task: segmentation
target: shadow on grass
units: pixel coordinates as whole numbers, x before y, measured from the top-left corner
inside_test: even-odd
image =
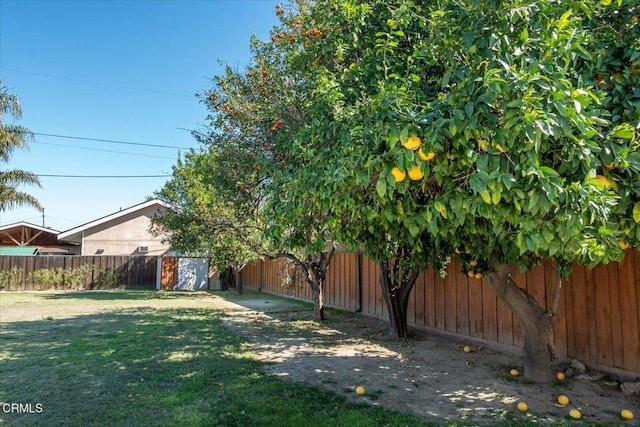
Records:
[[[251,310],[259,311],[267,313],[280,312],[302,311],[313,310],[313,303],[302,300],[284,297],[260,291],[250,289],[244,291],[242,295],[236,295],[233,290],[221,291],[213,291],[212,294],[233,303]]]
[[[118,289],[114,290],[95,290],[73,291],[53,291],[55,292],[42,291],[42,298],[53,300],[76,299],[103,300],[107,301],[116,300],[129,300],[133,301],[138,300],[175,299],[182,298],[201,298],[210,294],[209,292],[199,291],[168,291],[146,290],[127,290]]]
[[[358,420],[357,425],[425,425],[410,416],[361,405],[350,404],[338,396],[305,386],[285,383],[264,374],[262,363],[255,360],[244,339],[223,326],[219,311],[208,309],[169,309],[132,308],[115,312],[85,315],[67,319],[8,323],[0,334],[0,403],[31,404],[31,410],[41,404],[42,412],[0,412],[0,424],[17,425],[183,425],[193,426],[216,425],[233,426],[262,425],[326,425],[328,420]],[[136,297],[137,293],[112,293],[111,298]],[[103,298],[110,293],[100,292],[93,296]]]

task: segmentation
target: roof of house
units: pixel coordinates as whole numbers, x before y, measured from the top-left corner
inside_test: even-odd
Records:
[[[53,246],[58,245],[57,236],[60,232],[56,230],[25,222],[19,222],[0,226],[0,246]]]
[[[82,239],[82,233],[87,230],[122,217],[145,209],[152,206],[156,205],[163,208],[168,208],[171,206],[157,198],[144,202],[105,216],[58,234],[58,240],[80,243]]]

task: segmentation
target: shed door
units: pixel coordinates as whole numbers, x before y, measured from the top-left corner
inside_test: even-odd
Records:
[[[178,273],[176,289],[181,290],[208,290],[208,277],[209,263],[208,259],[202,258],[179,258],[178,263]]]

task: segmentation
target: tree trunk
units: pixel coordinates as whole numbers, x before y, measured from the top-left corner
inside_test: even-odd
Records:
[[[534,298],[518,287],[511,275],[510,268],[505,265],[501,265],[493,272],[489,274],[489,281],[498,296],[520,321],[523,327],[524,335],[523,357],[524,361],[524,377],[536,382],[550,382],[554,379],[552,362],[555,357],[553,346],[553,317],[552,312],[544,310]]]
[[[398,256],[393,262],[393,271],[391,268],[391,261],[387,260],[380,263],[382,273],[381,275],[380,282],[389,318],[389,327],[388,332],[391,337],[398,338],[403,338],[408,336],[407,312],[408,306],[409,296],[417,278],[419,272],[417,267],[410,267],[411,261],[403,258],[406,256],[412,256],[412,254],[404,253],[399,249]]]
[[[243,293],[243,273],[242,268],[240,268],[234,267],[235,273],[235,295],[242,295]]]
[[[315,289],[313,289],[314,313],[316,319],[322,321],[326,320],[324,308],[324,283],[319,283]]]
[[[324,251],[314,256],[310,255],[303,259],[291,253],[281,253],[277,256],[283,256],[300,267],[304,273],[306,281],[312,291],[314,306],[314,314],[317,320],[326,320],[324,305],[324,289],[326,278],[326,274],[329,268],[331,260],[335,252],[335,245],[328,251]]]

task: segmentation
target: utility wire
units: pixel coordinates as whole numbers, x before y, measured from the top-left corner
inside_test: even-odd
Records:
[[[129,145],[143,146],[160,148],[183,149],[189,149],[189,147],[184,147],[164,145],[142,143],[123,141],[104,139],[84,137],[73,136],[53,134],[33,132],[30,132],[34,135],[41,136],[47,136],[52,137],[79,140],[84,140],[100,142],[104,142]]]
[[[133,178],[153,178],[168,177],[173,176],[168,174],[162,175],[70,175],[48,174],[36,174],[36,176],[40,178],[42,177],[65,178],[110,178],[108,179],[115,178],[126,178],[124,179]]]
[[[62,144],[49,143],[37,141],[31,141],[36,144],[55,146],[71,148],[78,149],[82,149],[86,150],[104,152],[122,154],[130,155],[134,156],[149,157],[165,159],[174,160],[176,159],[172,157],[160,156],[145,154],[126,152],[119,151],[113,150],[100,149],[87,147],[83,147],[70,145]]]
[[[70,77],[60,76],[42,73],[16,69],[5,67],[0,67],[3,70],[27,74],[39,76],[56,79],[65,80],[89,84],[98,85],[109,87],[153,93],[173,96],[194,98],[194,96],[180,93],[161,91],[153,89],[148,89],[114,84],[74,78]]]

